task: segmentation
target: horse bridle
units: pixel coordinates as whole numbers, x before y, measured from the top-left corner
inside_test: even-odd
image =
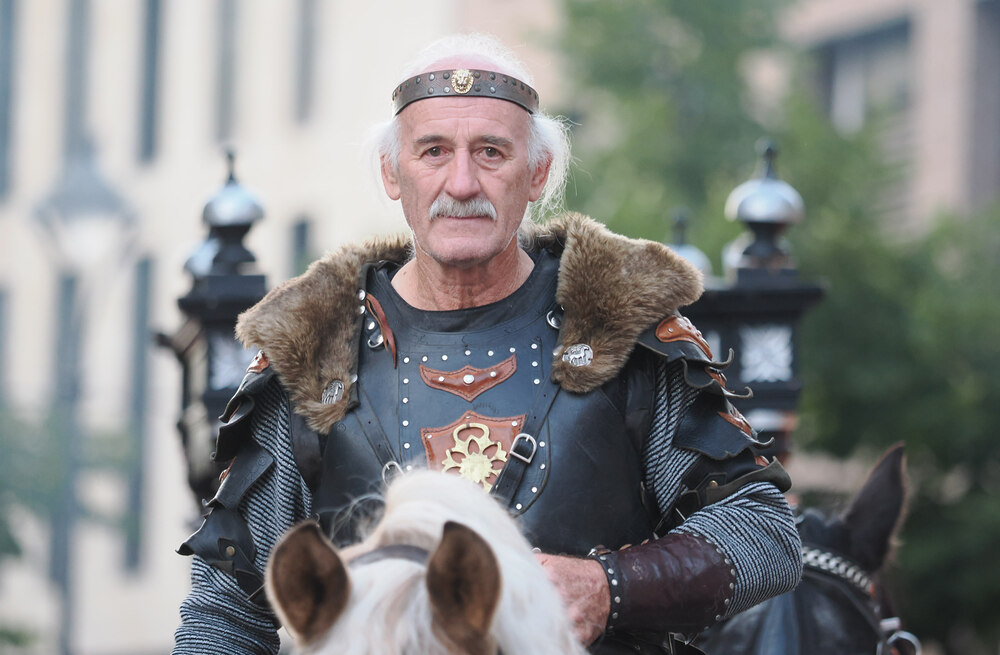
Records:
[[[898,645],[906,643],[912,648],[913,655],[921,655],[922,649],[920,640],[910,632],[901,629],[902,623],[900,617],[891,617],[879,619],[873,592],[873,583],[867,572],[856,563],[838,554],[804,543],[801,548],[804,568],[803,575],[818,574],[832,583],[861,615],[878,638],[876,655],[900,655]]]

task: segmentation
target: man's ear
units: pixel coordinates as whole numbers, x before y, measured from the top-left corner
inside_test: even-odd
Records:
[[[399,200],[400,196],[400,189],[398,176],[396,168],[390,160],[389,155],[380,155],[380,167],[384,188],[389,198],[393,200]]]
[[[548,178],[550,168],[552,161],[552,157],[547,157],[544,161],[538,164],[533,172],[530,184],[529,195],[529,201],[533,202],[539,199],[541,196]]]

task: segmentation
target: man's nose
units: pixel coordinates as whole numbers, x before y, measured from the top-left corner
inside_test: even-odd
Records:
[[[478,178],[478,171],[470,152],[463,150],[458,150],[452,160],[445,190],[455,199],[462,200],[474,197],[480,194],[481,188]]]

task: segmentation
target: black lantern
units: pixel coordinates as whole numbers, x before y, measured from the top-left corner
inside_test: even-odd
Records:
[[[193,279],[191,290],[177,301],[187,320],[173,336],[160,335],[159,342],[174,351],[182,365],[182,413],[178,426],[187,460],[189,484],[197,500],[211,498],[218,487],[220,468],[212,459],[221,416],[229,398],[234,394],[253,356],[235,339],[234,330],[238,315],[261,299],[266,292],[265,276],[248,270],[256,258],[242,243],[250,228],[265,215],[261,203],[235,179],[233,153],[228,153],[229,174],[226,184],[204,205],[203,218],[209,229],[208,236],[186,262],[185,268]]]
[[[730,388],[741,389],[748,385],[753,391],[753,397],[735,403],[765,440],[774,437],[774,443],[761,454],[782,456],[791,451],[790,436],[797,423],[797,407],[802,385],[798,373],[798,332],[800,319],[808,307],[822,298],[823,288],[817,284],[801,280],[783,234],[788,227],[803,220],[803,201],[795,189],[777,177],[775,166],[777,151],[773,144],[763,141],[758,144],[761,164],[755,177],[737,187],[728,198],[725,211],[728,219],[742,222],[749,229],[726,248],[723,259],[727,278],[709,285],[702,297],[684,311],[700,328],[717,356],[725,356],[732,348],[737,356],[725,372]]]

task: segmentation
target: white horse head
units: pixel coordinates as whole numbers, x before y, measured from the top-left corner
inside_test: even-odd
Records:
[[[320,655],[494,655],[498,652],[521,655],[582,654],[586,652],[576,639],[561,600],[511,517],[479,487],[457,476],[423,471],[399,477],[387,490],[384,515],[367,539],[338,553],[313,522],[293,527],[274,548],[266,570],[267,592],[275,611],[302,650]]]

